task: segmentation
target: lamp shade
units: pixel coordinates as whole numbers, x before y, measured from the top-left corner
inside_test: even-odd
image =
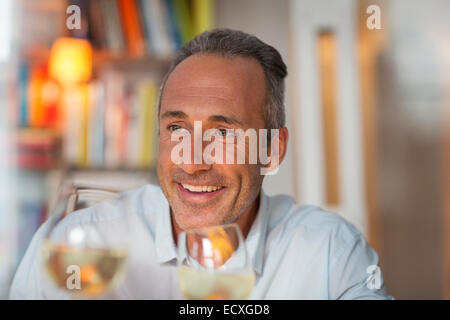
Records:
[[[51,49],[49,64],[49,72],[51,77],[63,84],[72,84],[84,82],[90,80],[92,69],[92,48],[88,40],[64,37],[56,40]]]

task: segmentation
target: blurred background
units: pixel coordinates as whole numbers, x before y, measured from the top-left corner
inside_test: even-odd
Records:
[[[0,8],[0,298],[6,298],[14,272],[34,233],[48,215],[48,209],[59,183],[65,179],[126,189],[157,182],[155,174],[156,136],[156,101],[160,82],[177,50],[193,36],[213,27],[226,27],[252,33],[279,50],[288,67],[286,104],[290,137],[287,157],[277,175],[266,177],[264,187],[267,194],[288,193],[299,203],[316,204],[339,213],[360,229],[378,253],[388,292],[398,299],[450,299],[450,19],[450,2],[443,0],[377,0],[73,0],[1,0]]]

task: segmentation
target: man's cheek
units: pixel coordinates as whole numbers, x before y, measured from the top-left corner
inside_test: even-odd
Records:
[[[158,161],[162,163],[163,166],[167,166],[171,164],[171,151],[172,149],[170,145],[162,143],[159,144],[158,155]]]

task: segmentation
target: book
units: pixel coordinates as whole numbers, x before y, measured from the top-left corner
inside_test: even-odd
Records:
[[[20,62],[19,71],[19,117],[18,115],[19,123],[19,127],[28,127],[28,95],[29,73],[29,64],[25,61]]]
[[[179,23],[177,23],[177,17],[175,11],[175,0],[165,0],[164,2],[166,6],[168,14],[168,22],[169,28],[173,41],[175,48],[175,50],[179,50],[183,46],[183,42],[179,27]]]
[[[157,108],[158,86],[153,80],[149,79],[141,83],[139,87],[139,98],[140,116],[139,120],[140,136],[140,151],[137,166],[144,168],[151,167],[156,165],[157,143],[157,128],[158,124],[157,113]]]
[[[89,2],[89,37],[96,47],[105,48],[115,52],[126,52],[132,56],[137,57],[147,54],[159,56],[171,56],[186,43],[196,35],[214,26],[214,0],[100,0]]]
[[[125,50],[125,43],[122,26],[120,18],[119,9],[116,0],[99,0],[102,11],[102,15],[104,19],[105,33],[105,40],[106,48],[115,53],[122,52]]]
[[[103,166],[104,156],[104,122],[105,116],[104,109],[105,103],[104,90],[104,86],[101,82],[97,81],[89,84],[88,91],[88,101],[87,138],[87,166],[91,168],[98,168]]]
[[[26,128],[18,130],[15,141],[16,145],[16,164],[19,168],[44,170],[49,169],[56,165],[58,162],[59,140],[57,135],[54,131],[47,130]]]
[[[42,98],[42,102],[44,107],[43,126],[45,128],[60,131],[61,129],[61,87],[54,81],[49,79],[47,73],[45,82],[42,87],[42,93],[41,91]]]
[[[214,0],[192,0],[192,10],[193,28],[196,35],[201,33],[214,27],[215,23],[214,18],[214,4],[215,6]]]
[[[185,44],[195,36],[195,32],[193,28],[191,13],[189,6],[189,0],[171,0],[173,4],[173,8],[174,12],[175,22],[178,28],[181,39],[183,45]]]
[[[40,128],[44,127],[45,123],[45,108],[42,97],[43,87],[46,79],[46,75],[45,66],[37,65],[31,67],[28,89],[28,104],[29,126],[34,127]]]
[[[147,40],[150,47],[150,51],[156,55],[168,56],[174,53],[176,49],[175,39],[172,38],[170,27],[170,18],[166,4],[164,0],[154,0],[150,1],[144,0],[140,0],[140,6],[142,13],[142,25],[144,25],[147,31]]]
[[[142,117],[140,110],[140,103],[137,88],[134,86],[128,90],[130,90],[126,102],[127,116],[127,125],[126,123],[127,133],[126,157],[125,161],[127,166],[133,168],[137,168],[139,164],[138,161],[140,150],[140,121]]]
[[[65,91],[64,100],[65,113],[64,122],[64,131],[63,144],[64,148],[63,152],[66,163],[70,166],[84,167],[86,163],[86,139],[87,141],[86,132],[86,118],[85,120],[87,97],[87,89],[86,85],[80,85],[70,88]]]
[[[105,49],[107,48],[107,42],[105,26],[105,19],[101,1],[97,0],[93,1],[89,1],[89,5],[87,14],[88,26],[88,37],[91,41],[94,48]]]
[[[113,70],[109,70],[103,74],[103,81],[105,85],[105,111],[104,152],[104,166],[107,168],[116,168],[120,166],[120,150],[118,146],[121,132],[119,132],[121,127],[122,109],[125,85],[125,79],[120,73]]]
[[[158,90],[158,82],[150,77],[142,76],[135,78],[127,78],[116,71],[109,71],[104,77],[106,102],[105,107],[104,140],[104,165],[108,168],[150,168],[154,166],[156,161],[157,116],[156,105]]]
[[[142,33],[146,47],[146,53],[148,53],[153,54],[153,50],[152,41],[151,31],[148,24],[146,20],[144,7],[146,4],[146,0],[135,0],[137,1],[138,13],[141,24]]]
[[[58,129],[60,126],[60,89],[56,82],[50,79],[48,73],[48,68],[47,64],[32,65],[25,61],[20,64],[18,77],[19,95],[18,121],[19,127],[24,128],[30,127],[33,128],[39,128]]]
[[[142,56],[145,51],[145,44],[139,17],[137,4],[136,0],[118,0],[118,5],[120,10],[120,14],[124,32],[128,51],[130,55],[135,56]]]

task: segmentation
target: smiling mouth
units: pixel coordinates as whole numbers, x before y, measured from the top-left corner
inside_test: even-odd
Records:
[[[216,192],[224,188],[223,186],[213,186],[207,185],[197,186],[186,184],[180,183],[181,186],[186,190],[193,193],[211,193]]]

